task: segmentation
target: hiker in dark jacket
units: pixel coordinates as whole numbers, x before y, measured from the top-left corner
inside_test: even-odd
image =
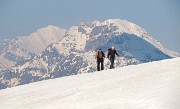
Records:
[[[115,47],[110,48],[112,49],[108,49],[108,57],[110,61],[111,65],[110,64],[110,69],[114,68],[114,64],[115,56],[116,55],[119,57],[120,56],[115,49]]]
[[[104,61],[105,55],[101,49],[99,49],[96,55],[97,61],[97,70],[100,71],[100,63],[101,65],[101,70],[104,70]]]
[[[110,52],[112,48],[109,48],[108,51],[107,55],[108,53],[107,58],[109,59]]]

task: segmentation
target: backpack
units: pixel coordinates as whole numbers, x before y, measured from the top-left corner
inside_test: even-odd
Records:
[[[102,51],[102,58],[105,57],[105,55],[104,52]],[[98,56],[100,56],[100,54],[99,51],[97,52],[97,58],[99,58]],[[101,57],[100,58],[101,58]]]

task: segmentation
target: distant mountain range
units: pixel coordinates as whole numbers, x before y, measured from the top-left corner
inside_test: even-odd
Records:
[[[156,61],[180,56],[180,54],[176,53],[165,48],[161,43],[156,40],[142,28],[135,24],[129,22],[125,20],[115,19],[109,19],[102,22],[96,20],[91,22],[86,22],[81,24],[77,26],[73,26],[68,30],[63,29],[52,25],[45,28],[39,29],[37,32],[33,33],[29,36],[18,37],[18,38],[11,40],[6,40],[0,43],[0,83],[0,89],[5,88],[42,80],[47,79],[54,78],[71,75],[96,71],[96,61],[95,56],[96,52],[100,47],[105,53],[109,47],[114,46],[124,60],[121,60],[117,58],[115,62],[115,66],[118,67],[135,64],[144,63],[152,61]],[[109,63],[108,59],[105,59],[105,69],[109,68]]]
[[[17,62],[24,61],[30,58],[35,55],[37,55],[43,51],[49,44],[56,42],[62,39],[66,31],[67,30],[54,26],[50,25],[50,26],[38,30],[34,33],[30,34],[29,36],[25,36],[19,37],[15,39],[9,40],[4,40],[4,41],[0,43],[0,58],[1,62],[0,64],[1,68],[0,69],[8,69],[15,65]]]

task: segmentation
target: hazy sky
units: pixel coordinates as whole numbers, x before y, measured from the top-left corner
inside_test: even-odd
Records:
[[[71,26],[76,25],[82,22],[97,20],[102,21],[111,18],[117,18],[127,20],[136,24],[146,29],[148,33],[149,33],[166,47],[169,49],[180,53],[180,0],[0,0],[0,40],[2,41],[3,39],[12,38],[19,36],[29,35],[30,33],[34,32],[38,29],[50,25],[55,25],[67,29]]]

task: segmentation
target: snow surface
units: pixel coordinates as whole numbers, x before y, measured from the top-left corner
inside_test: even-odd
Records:
[[[1,109],[179,109],[180,107],[179,103],[180,93],[180,58],[174,58],[170,59],[159,61],[136,65],[133,65],[115,69],[106,70],[99,72],[64,77],[56,79],[43,81],[15,87],[7,89],[0,90],[0,103]]]

